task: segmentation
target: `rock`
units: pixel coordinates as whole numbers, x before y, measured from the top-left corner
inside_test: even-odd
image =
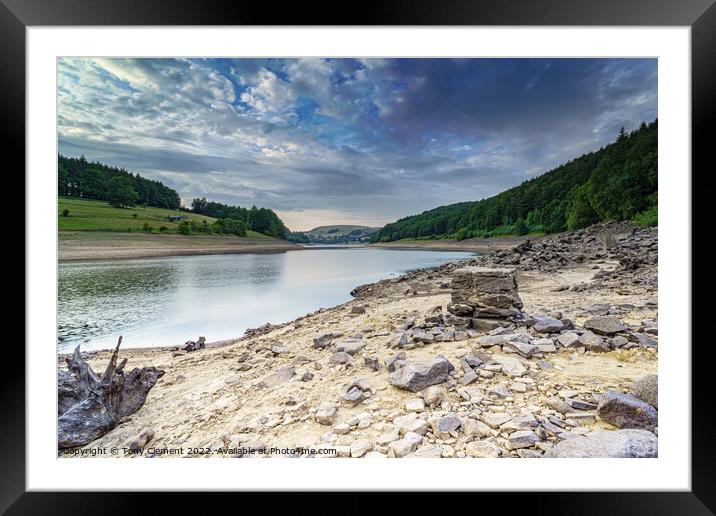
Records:
[[[349,354],[345,352],[341,351],[340,352],[334,353],[329,360],[329,363],[334,364],[353,364],[353,357]]]
[[[410,399],[405,402],[405,407],[408,412],[423,412],[425,409],[425,404],[423,400],[419,398],[415,399]]]
[[[185,343],[184,350],[187,352],[191,352],[196,351],[200,349],[205,349],[205,343],[206,339],[201,335],[196,342],[192,341],[188,341]]]
[[[510,385],[510,390],[515,391],[513,392],[523,393],[527,392],[527,385],[521,382],[515,382]]]
[[[596,417],[593,413],[589,412],[569,412],[564,414],[567,421],[571,424],[575,424],[580,426],[587,424],[592,424],[596,422]]]
[[[423,437],[412,432],[408,432],[402,439],[392,442],[388,446],[389,454],[391,454],[397,458],[405,457],[407,455],[415,451],[420,444],[422,443]]]
[[[658,424],[658,411],[651,405],[631,395],[615,391],[607,391],[600,404],[598,410],[598,414],[601,419],[610,424],[619,428],[631,428],[653,430]]]
[[[423,399],[426,405],[431,406],[438,405],[442,400],[443,394],[443,390],[439,385],[435,385],[429,387],[422,392]]]
[[[266,377],[259,384],[264,387],[272,387],[277,386],[283,384],[287,382],[293,377],[295,373],[295,369],[291,367],[285,367],[277,369],[277,371]]]
[[[129,446],[130,451],[135,453],[140,452],[144,449],[149,442],[153,439],[155,435],[155,431],[151,428],[148,427],[143,429],[137,437]]]
[[[502,451],[498,446],[488,441],[471,441],[465,445],[465,452],[468,457],[479,458],[497,458],[501,456]]]
[[[628,344],[629,340],[625,337],[620,335],[617,335],[611,339],[611,343],[614,348],[620,348]]]
[[[488,332],[495,329],[500,327],[503,323],[499,320],[483,318],[470,318],[470,327],[474,329],[479,332]]]
[[[483,364],[483,361],[472,353],[468,353],[462,357],[461,361],[461,365],[464,371],[466,372],[470,369],[480,368]]]
[[[588,402],[575,398],[567,398],[566,402],[570,407],[576,410],[593,410],[597,409],[597,405],[593,403]]]
[[[464,418],[463,421],[462,430],[466,436],[473,436],[488,437],[492,435],[492,432],[490,427],[481,421],[471,418]]]
[[[412,413],[407,416],[399,417],[393,420],[393,424],[397,427],[399,434],[403,435],[410,432],[420,435],[426,435],[428,427],[425,420],[414,417],[416,413]]]
[[[270,349],[270,350],[274,355],[278,355],[286,353],[289,351],[287,347],[281,344],[276,343],[278,344],[273,344]]]
[[[503,385],[499,385],[491,388],[486,391],[489,396],[495,396],[499,398],[504,399],[509,397],[513,394],[507,387]]]
[[[630,335],[640,346],[645,347],[658,347],[658,342],[647,335],[642,333],[634,333]]]
[[[350,425],[349,425],[345,423],[340,424],[333,427],[333,433],[337,434],[338,435],[343,435],[349,433],[351,429]]]
[[[508,317],[519,314],[523,304],[519,296],[513,270],[469,266],[453,271],[451,287],[452,288],[451,303],[447,310],[456,315],[464,316],[469,315],[464,307],[467,306],[472,307],[472,315],[478,318],[495,318]]]
[[[471,316],[473,313],[473,307],[469,305],[456,303],[457,304],[450,304],[447,308],[450,313],[459,316]]]
[[[537,352],[542,353],[553,353],[557,351],[556,347],[552,339],[548,338],[542,338],[535,340],[532,344],[537,348]]]
[[[366,312],[365,308],[362,306],[353,306],[350,311],[350,313],[355,315],[360,314],[365,314]]]
[[[389,345],[391,349],[398,348],[404,348],[408,343],[408,339],[406,333],[400,333],[392,339]]]
[[[307,382],[313,379],[314,375],[310,372],[306,372],[302,375],[301,379],[302,381]]]
[[[519,377],[525,374],[527,370],[520,362],[516,361],[505,361],[502,365],[502,372],[512,377]]]
[[[515,341],[522,342],[529,341],[529,337],[525,335],[515,334],[509,333],[511,334],[489,335],[483,336],[478,338],[478,344],[482,347],[490,347],[496,345],[501,345],[511,341]]]
[[[365,399],[365,395],[363,391],[357,387],[354,386],[349,389],[343,397],[344,401],[351,406],[357,405]]]
[[[361,391],[373,393],[374,391],[372,383],[370,379],[366,378],[360,378],[353,381],[348,387],[348,389],[355,387],[359,388]]]
[[[319,406],[315,415],[316,421],[321,424],[326,425],[333,425],[338,407],[338,406],[333,403],[325,402]]]
[[[615,318],[606,316],[602,317],[598,317],[587,320],[584,324],[583,327],[600,335],[610,336],[628,330],[627,326],[621,321]]]
[[[504,413],[497,413],[487,412],[482,415],[482,421],[491,428],[496,429],[511,419],[511,416]]]
[[[593,351],[608,351],[609,349],[603,338],[590,331],[585,331],[579,338],[578,345],[583,347],[588,350]]]
[[[563,440],[550,449],[543,456],[547,458],[652,458],[658,456],[658,439],[654,434],[646,430],[638,429],[630,429],[611,431],[596,429],[584,435],[575,435]]]
[[[405,456],[405,458],[441,458],[442,454],[442,448],[438,446],[430,445],[424,445],[419,447],[416,451]]]
[[[450,376],[450,372],[454,370],[454,366],[442,355],[438,355],[429,365],[421,365],[409,362],[401,368],[390,374],[389,379],[390,384],[398,388],[408,390],[412,392],[418,392],[432,385],[443,383],[449,380]]]
[[[323,349],[329,346],[333,340],[342,336],[342,333],[330,332],[318,336],[313,339],[314,346],[312,347],[319,349]]]
[[[577,347],[579,343],[579,335],[570,331],[562,333],[557,337],[557,341],[564,347],[567,348]]]
[[[500,431],[512,432],[520,430],[528,430],[533,429],[539,425],[539,423],[531,413],[527,412],[519,415],[500,425]]]
[[[539,349],[534,345],[529,343],[525,343],[516,341],[511,341],[504,344],[503,347],[504,351],[511,350],[517,353],[526,358],[531,356],[534,354],[539,352]]]
[[[658,375],[654,374],[650,374],[642,378],[635,383],[630,394],[641,400],[658,409]]]
[[[401,351],[395,355],[385,363],[389,373],[391,373],[403,366],[407,361],[407,356],[405,352]]]
[[[369,440],[365,439],[359,439],[350,444],[350,456],[353,458],[358,458],[362,457],[373,448],[373,442]]]
[[[536,331],[540,333],[554,333],[561,332],[564,328],[564,324],[561,320],[549,317],[536,316],[535,319],[536,321],[532,328]]]
[[[378,371],[380,368],[380,362],[378,358],[376,357],[365,357],[364,360],[364,366],[374,371]]]
[[[474,370],[470,369],[465,373],[461,379],[461,384],[466,385],[473,383],[478,377],[478,375]]]
[[[516,449],[530,447],[541,440],[533,431],[529,430],[520,430],[513,433],[509,435],[507,445],[509,449]]]
[[[437,342],[450,342],[455,340],[455,330],[453,329],[448,329],[443,332],[436,335],[434,339]]]
[[[350,355],[354,355],[364,348],[368,344],[362,339],[349,339],[336,343],[335,350],[337,353],[344,352]]]
[[[546,405],[550,408],[554,410],[563,414],[573,411],[572,410],[571,406],[561,398],[554,396],[556,397],[551,397],[546,400]]]
[[[441,434],[453,432],[460,428],[462,424],[462,419],[452,412],[444,416],[436,418],[431,421],[431,425],[433,432],[437,434]]]

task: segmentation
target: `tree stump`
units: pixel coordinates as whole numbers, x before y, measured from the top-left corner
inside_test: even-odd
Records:
[[[119,348],[123,337],[119,337],[117,345],[103,374],[100,378],[82,358],[79,346],[75,349],[72,356],[66,359],[68,371],[58,370],[58,448],[63,449],[84,445],[102,436],[114,428],[121,419],[138,411],[144,404],[149,391],[163,374],[163,370],[152,367],[135,368],[125,376],[124,369],[127,362],[126,358],[117,366]]]

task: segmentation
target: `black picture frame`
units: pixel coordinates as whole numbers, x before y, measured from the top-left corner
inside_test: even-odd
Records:
[[[25,29],[29,26],[130,25],[434,25],[457,25],[691,26],[692,62],[692,169],[706,169],[711,144],[709,135],[714,134],[714,107],[716,51],[716,7],[713,0],[463,0],[364,1],[354,7],[293,2],[277,6],[269,3],[223,0],[196,2],[175,0],[0,0],[0,98],[4,147],[18,158],[17,169],[24,166],[25,122]],[[716,509],[716,457],[713,438],[714,418],[710,397],[713,389],[709,350],[714,345],[708,340],[692,348],[692,492],[551,493],[497,494],[508,499],[509,509],[543,510],[551,514],[712,514]],[[6,367],[1,376],[0,403],[0,464],[0,511],[16,514],[91,514],[144,512],[147,503],[125,493],[25,492],[25,399],[24,354],[17,353],[11,368]],[[181,503],[185,510],[195,502],[207,510],[207,497],[164,493],[162,504]],[[342,503],[348,510],[366,507],[365,497],[346,495]],[[210,502],[225,503],[225,497],[212,494]],[[692,344],[686,335],[684,341],[672,344],[685,347]],[[480,504],[489,503],[488,494],[480,494]],[[697,271],[700,263],[692,258],[692,268]]]

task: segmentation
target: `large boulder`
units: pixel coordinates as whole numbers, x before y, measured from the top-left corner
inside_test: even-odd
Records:
[[[601,419],[610,424],[619,428],[632,428],[652,430],[658,425],[658,411],[651,405],[629,394],[613,391],[607,391],[598,408],[598,413]]]
[[[451,303],[447,308],[451,313],[461,316],[471,315],[477,318],[507,318],[519,314],[523,304],[519,296],[513,270],[470,266],[454,270],[451,285],[452,290]],[[472,309],[472,314],[468,312]]]
[[[612,431],[596,429],[584,435],[573,435],[555,445],[544,454],[544,458],[652,458],[658,456],[658,440],[656,435],[649,431],[641,429],[628,429]]]
[[[390,384],[398,388],[408,390],[412,392],[417,392],[431,386],[446,382],[450,377],[450,372],[454,370],[454,366],[442,355],[438,355],[430,364],[424,365],[408,362],[402,367],[396,370],[390,374],[389,379]]]

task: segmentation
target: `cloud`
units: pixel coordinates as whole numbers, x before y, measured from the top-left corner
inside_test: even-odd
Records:
[[[70,58],[58,60],[58,124],[60,153],[82,155],[154,177],[177,189],[185,203],[198,196],[235,204],[268,206],[284,214],[289,226],[307,230],[310,224],[355,223],[378,225],[441,205],[486,197],[613,140],[622,124],[629,130],[657,116],[657,64],[652,59],[99,59]]]

